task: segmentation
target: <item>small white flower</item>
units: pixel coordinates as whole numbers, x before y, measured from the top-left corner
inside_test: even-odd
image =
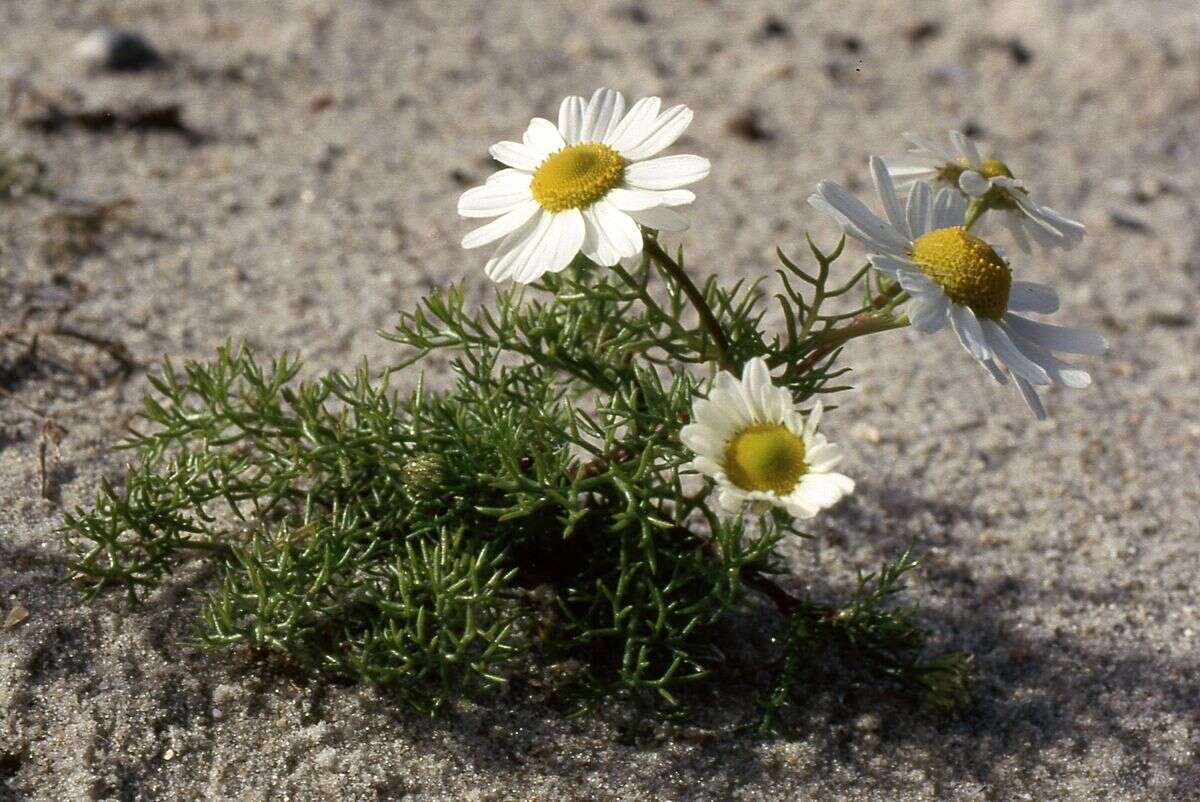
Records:
[[[816,431],[823,410],[819,401],[805,420],[787,389],[773,385],[766,363],[758,357],[745,364],[741,381],[727,371],[719,373],[707,398],[694,402],[691,421],[680,433],[682,443],[697,455],[691,467],[716,481],[722,508],[737,513],[748,502],[754,512],[761,513],[773,506],[785,508],[792,516],[810,518],[854,490],[854,480],[831,469],[842,459],[841,449]]]
[[[984,199],[990,208],[1002,211],[1005,224],[1022,250],[1028,252],[1030,238],[1047,247],[1072,248],[1081,241],[1086,231],[1083,225],[1034,200],[1023,182],[1016,180],[1005,162],[995,159],[983,159],[969,138],[957,131],[949,131],[950,150],[913,132],[903,135],[913,147],[905,156],[885,158],[884,162],[893,178],[901,185],[913,181],[926,180],[958,188],[969,197]]]
[[[1058,359],[1052,352],[1099,355],[1108,347],[1103,337],[1094,331],[1056,326],[1032,320],[1015,312],[1053,313],[1060,304],[1054,289],[1037,283],[1012,280],[1010,266],[988,243],[963,228],[963,196],[947,187],[939,191],[935,199],[930,185],[922,180],[913,184],[903,209],[884,161],[874,156],[869,164],[889,223],[880,219],[838,184],[823,180],[809,202],[838,221],[846,233],[867,245],[869,261],[877,270],[895,279],[910,296],[908,311],[911,325],[925,335],[943,329],[948,319],[963,347],[1002,384],[1007,378],[997,363],[1008,369],[1027,404],[1040,420],[1046,413],[1034,387],[1053,384],[1079,388],[1090,385],[1090,374]]]
[[[687,220],[672,208],[689,204],[696,196],[682,187],[705,178],[711,168],[708,160],[691,154],[649,158],[673,144],[691,122],[694,113],[681,104],[660,112],[661,100],[656,97],[643,98],[626,111],[625,98],[617,91],[601,88],[586,102],[576,95],[562,100],[557,126],[544,118],[533,118],[521,142],[500,142],[490,147],[491,156],[509,167],[492,174],[484,185],[467,190],[458,201],[458,213],[465,218],[498,218],[467,234],[461,244],[467,249],[502,240],[484,270],[495,281],[533,282],[545,273],[562,271],[580,251],[598,265],[609,266],[642,252],[641,225],[657,230],[680,231],[687,228]]]

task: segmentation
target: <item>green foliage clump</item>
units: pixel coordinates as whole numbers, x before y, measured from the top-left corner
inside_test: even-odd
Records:
[[[961,700],[968,663],[960,656],[928,661],[913,612],[888,602],[915,561],[906,553],[832,604],[792,596],[775,578],[785,569],[776,549],[785,538],[805,535],[782,512],[757,520],[723,515],[712,506],[712,483],[694,475],[678,435],[715,364],[731,369],[756,356],[777,367],[798,403],[839,390],[834,362],[841,344],[852,337],[905,325],[892,311],[901,294],[896,286],[871,286],[864,267],[839,286],[830,286],[832,254],[813,248],[820,270],[811,275],[784,258],[783,335],[768,339],[761,334],[766,298],[756,285],[691,284],[679,255],[672,259],[647,232],[645,255],[637,269],[600,269],[582,259],[530,287],[498,291],[494,305],[469,309],[461,286],[434,294],[384,336],[405,348],[404,359],[378,374],[367,367],[301,382],[299,362],[285,355],[265,366],[244,347],[225,347],[210,363],[166,364],[145,404],[146,427],[126,442],[137,458],[119,486],[104,484],[93,506],[67,516],[64,531],[76,575],[91,596],[120,587],[136,602],[183,565],[206,559],[216,571],[203,593],[198,640],[211,647],[247,647],[311,670],[394,687],[416,704],[429,708],[540,671],[565,689],[678,702],[680,689],[722,668],[713,627],[764,595],[785,619],[786,643],[763,698],[763,727],[809,684],[825,659],[839,659],[948,708]],[[445,354],[454,378],[446,389],[397,393],[388,383],[434,353]],[[864,300],[846,312],[826,313],[824,304],[861,292]],[[687,325],[694,308],[702,325]]]

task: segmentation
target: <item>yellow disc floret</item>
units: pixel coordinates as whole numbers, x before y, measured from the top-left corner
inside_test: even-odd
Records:
[[[621,183],[624,175],[625,162],[615,149],[601,143],[589,142],[567,146],[549,155],[534,171],[530,187],[533,198],[547,211],[558,212],[573,208],[584,208],[595,202]]]
[[[1004,177],[1009,178],[1014,178],[1013,174],[1005,163],[999,160],[993,159],[987,159],[982,161],[977,171],[986,178]]]
[[[807,469],[803,439],[781,424],[754,424],[737,435],[729,444],[725,452],[724,467],[728,479],[742,490],[772,492],[781,496],[790,493]]]
[[[970,308],[978,317],[998,320],[1007,309],[1011,280],[1011,271],[1006,262],[983,240],[968,233],[965,228],[959,226],[934,230],[918,238],[913,244],[911,258],[924,274],[938,284],[953,302]]]

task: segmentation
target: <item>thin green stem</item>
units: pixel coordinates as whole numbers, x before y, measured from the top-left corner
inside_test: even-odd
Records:
[[[733,373],[737,373],[737,365],[732,357],[728,340],[720,325],[700,290],[687,275],[681,266],[665,252],[655,239],[643,236],[644,248],[654,262],[673,278],[687,296],[699,315],[702,324],[711,338],[717,350],[718,360],[722,368]]]

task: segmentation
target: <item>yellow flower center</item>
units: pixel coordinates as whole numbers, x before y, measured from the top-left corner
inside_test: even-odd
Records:
[[[567,146],[549,155],[534,171],[530,187],[534,199],[547,211],[558,212],[573,208],[584,208],[595,202],[621,183],[626,163],[614,149],[601,143],[589,142]]]
[[[964,157],[959,157],[953,162],[944,163],[938,174],[938,179],[952,186],[957,186],[959,178],[964,171],[971,169],[968,161]],[[1011,178],[1015,176],[1004,162],[994,159],[987,159],[982,161],[979,167],[974,169],[986,178],[994,178],[1000,176]]]
[[[958,226],[933,230],[913,242],[911,257],[925,275],[937,283],[954,303],[968,307],[979,317],[997,320],[1006,312],[1011,284],[1011,269],[985,241],[968,233],[965,228]]]
[[[744,490],[772,492],[781,496],[790,493],[806,470],[804,441],[781,424],[754,424],[740,433],[730,443],[726,450],[724,464],[726,475],[733,484]]]
[[[1005,163],[999,160],[993,159],[983,160],[978,170],[985,178],[993,178],[1001,176],[1009,178],[1014,178],[1013,174]]]

